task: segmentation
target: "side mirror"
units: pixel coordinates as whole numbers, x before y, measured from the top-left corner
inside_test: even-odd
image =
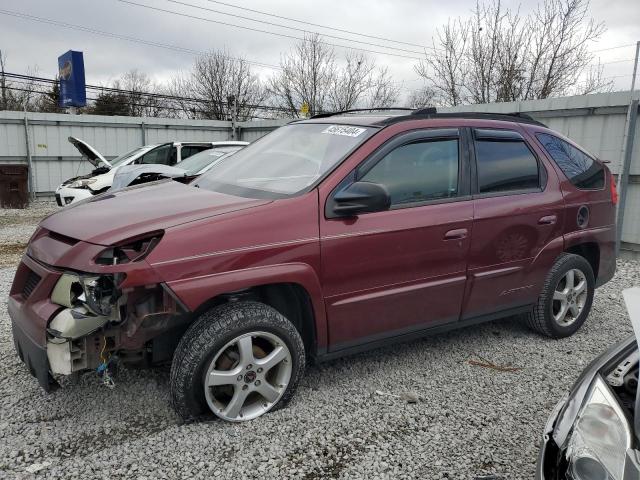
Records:
[[[352,184],[337,193],[333,196],[333,202],[332,211],[335,217],[349,217],[364,213],[384,211],[389,209],[391,203],[390,196],[386,188],[380,184],[360,181]]]

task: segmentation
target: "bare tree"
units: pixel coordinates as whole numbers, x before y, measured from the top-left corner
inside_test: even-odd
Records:
[[[437,31],[437,39],[433,43],[433,49],[428,52],[425,60],[419,62],[415,67],[416,73],[425,79],[432,87],[445,104],[454,106],[466,101],[468,96],[464,86],[469,73],[466,60],[468,47],[469,23],[458,19],[449,21],[442,29]]]
[[[336,73],[335,54],[332,48],[322,42],[318,34],[314,34],[295,45],[291,52],[280,61],[281,71],[269,80],[269,90],[276,105],[289,111],[292,116],[297,117],[303,104],[308,105],[310,115],[322,112],[327,108],[333,78]]]
[[[169,110],[176,116],[192,119],[200,118],[200,102],[189,100],[188,96],[192,93],[190,73],[179,72],[169,80],[162,90],[164,94],[171,98],[167,101]]]
[[[434,89],[429,86],[425,84],[411,92],[407,100],[407,106],[413,108],[422,108],[435,105],[437,95]]]
[[[371,74],[368,84],[369,84],[369,90],[367,96],[367,108],[384,107],[391,107],[396,104],[399,96],[400,89],[393,81],[387,67],[381,67]]]
[[[7,84],[5,74],[5,67],[6,57],[0,49],[0,110],[7,110]]]
[[[593,19],[587,18],[590,4],[588,0],[546,0],[538,9],[530,27],[532,44],[535,45],[531,56],[533,63],[529,68],[527,98],[546,98],[550,96],[574,93],[581,77],[595,57],[588,49],[590,43],[600,38],[605,30],[604,23],[596,23]],[[593,92],[607,84],[592,85]]]
[[[601,74],[589,68],[594,58],[587,47],[604,33],[604,26],[588,18],[589,0],[544,0],[533,13],[526,16],[502,6],[500,0],[490,0],[485,3],[477,3],[471,18],[450,20],[438,33],[433,50],[414,69],[436,90],[442,103],[456,105],[466,102],[477,103],[543,98],[552,96],[601,91],[608,87]]]
[[[346,110],[352,108],[360,100],[365,96],[370,88],[370,78],[371,74],[374,69],[374,65],[362,54],[354,54],[350,53],[346,55],[344,68],[338,69],[329,82],[327,109],[337,111]]]
[[[6,55],[0,52],[0,110],[11,110],[16,111],[29,110],[33,110],[35,101],[38,96],[39,91],[35,81],[31,78],[19,79],[13,79],[11,80],[6,77]],[[38,69],[34,66],[28,68],[25,77],[32,77],[36,74]]]
[[[114,83],[113,87],[124,90],[124,96],[128,104],[129,116],[146,117],[154,117],[167,116],[168,112],[166,100],[160,94],[160,88],[148,75],[137,70],[132,70],[120,76],[122,77]]]
[[[180,74],[173,78],[169,86],[169,91],[176,96],[193,98],[197,100],[178,100],[178,108],[190,117],[223,120],[228,120],[232,117],[233,109],[237,107],[236,117],[239,121],[252,118],[256,113],[266,97],[266,91],[257,75],[253,73],[246,59],[231,57],[226,50],[214,50],[200,56],[196,60],[192,70],[188,75]],[[229,101],[230,97],[235,98],[233,102]]]
[[[299,117],[301,108],[305,103],[308,107],[310,115],[328,111],[337,111],[360,107],[366,108],[389,106],[396,102],[399,91],[386,68],[376,68],[374,63],[362,54],[347,54],[343,60],[338,61],[332,47],[324,43],[320,35],[314,34],[295,45],[291,52],[280,60],[281,70],[269,80],[269,90],[272,102],[277,106],[288,111],[291,116]]]

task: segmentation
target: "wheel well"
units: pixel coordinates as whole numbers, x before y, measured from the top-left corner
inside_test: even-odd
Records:
[[[575,254],[581,256],[587,260],[590,264],[592,268],[594,275],[594,279],[597,279],[598,275],[599,264],[600,258],[600,251],[599,247],[597,243],[590,242],[588,243],[584,243],[572,246],[565,251],[568,253]]]
[[[316,333],[315,318],[310,297],[306,290],[301,285],[293,283],[278,283],[252,287],[244,290],[223,294],[213,298],[201,305],[194,313],[194,319],[204,312],[221,304],[234,301],[251,300],[261,302],[274,308],[289,320],[296,328],[301,336],[307,353],[314,355],[316,346]]]

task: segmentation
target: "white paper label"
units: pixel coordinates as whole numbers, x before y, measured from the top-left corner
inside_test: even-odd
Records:
[[[366,131],[366,129],[352,126],[344,125],[333,125],[320,132],[322,133],[345,136],[356,137]]]

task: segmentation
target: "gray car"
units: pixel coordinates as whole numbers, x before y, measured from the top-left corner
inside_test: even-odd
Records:
[[[536,478],[542,480],[636,480],[640,479],[640,398],[638,394],[638,376],[640,355],[638,345],[640,334],[640,288],[636,287],[623,292],[635,333],[611,348],[591,363],[583,372],[568,394],[555,408],[546,425],[538,461]]]

